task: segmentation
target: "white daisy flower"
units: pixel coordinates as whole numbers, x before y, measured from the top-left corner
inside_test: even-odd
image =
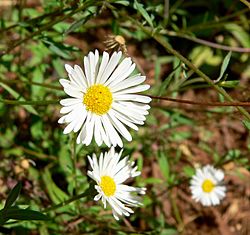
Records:
[[[95,153],[92,158],[88,157],[92,170],[87,173],[89,177],[96,181],[95,189],[97,190],[98,194],[94,198],[95,202],[101,199],[105,209],[107,202],[111,206],[114,218],[119,221],[119,217],[123,215],[128,216],[132,213],[134,213],[130,207],[136,207],[142,205],[140,202],[140,197],[136,194],[145,194],[146,188],[139,188],[130,186],[123,184],[127,179],[135,177],[141,174],[137,170],[137,166],[133,168],[134,162],[129,162],[127,156],[120,160],[122,152],[122,150],[117,154],[112,146],[109,152],[101,153],[100,157],[98,162]]]
[[[95,54],[91,51],[84,59],[84,71],[77,65],[71,66],[66,63],[65,68],[68,73],[69,79],[60,79],[60,82],[63,87],[65,92],[73,98],[67,98],[60,101],[63,106],[60,111],[64,116],[59,119],[58,123],[68,123],[63,133],[67,134],[72,131],[77,132],[81,130],[77,138],[77,144],[82,143],[88,146],[91,142],[93,137],[99,147],[103,142],[109,147],[118,145],[122,148],[123,144],[120,135],[129,141],[133,140],[126,126],[138,131],[137,125],[143,125],[150,106],[146,104],[152,101],[150,97],[136,94],[134,93],[145,91],[149,89],[150,85],[138,85],[145,81],[146,77],[139,74],[130,76],[135,69],[135,65],[130,58],[126,58],[119,62],[122,56],[122,52],[114,52],[109,59],[109,53],[105,52],[99,65],[99,54],[96,49]]]
[[[207,206],[216,205],[220,204],[220,200],[221,200],[225,197],[226,187],[221,184],[223,184],[224,174],[222,170],[215,169],[212,165],[208,165],[196,170],[196,174],[192,177],[191,184],[190,188],[192,193],[192,198],[196,201],[200,201],[203,206]]]

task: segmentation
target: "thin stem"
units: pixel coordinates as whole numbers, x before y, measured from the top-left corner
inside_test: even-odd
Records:
[[[175,55],[178,58],[185,64],[189,67],[201,77],[218,92],[231,102],[234,102],[234,99],[222,88],[215,84],[213,80],[212,80],[204,73],[200,70],[191,62],[170,46],[163,36],[160,35],[156,33],[153,33],[152,30],[145,27],[140,23],[131,17],[128,17],[129,19],[141,28],[144,32],[152,37],[160,44],[171,54]],[[242,107],[236,106],[236,107],[242,114],[244,116],[250,121],[250,114]]]
[[[15,146],[16,148],[21,150],[22,151],[26,154],[28,154],[35,157],[36,158],[44,160],[49,160],[47,159],[54,161],[58,159],[58,157],[51,155],[49,155],[42,153],[37,152],[30,149],[28,149],[22,146],[16,145]]]
[[[170,195],[170,199],[174,215],[175,215],[175,218],[178,224],[178,228],[181,233],[183,231],[183,227],[184,227],[182,219],[178,208],[175,200],[172,195],[172,191],[171,190],[169,197]]]
[[[63,13],[64,12],[72,9],[72,7],[70,8],[60,9],[56,9],[55,11],[45,14],[29,19],[30,20],[28,20],[24,22],[28,24],[30,23],[31,24],[33,22],[41,22],[44,18],[51,17],[55,17]],[[5,32],[16,27],[21,26],[20,21],[19,23],[11,25],[5,28],[1,29],[0,30],[0,35]]]
[[[182,35],[175,32],[166,32],[167,35],[170,36],[184,38],[191,41],[208,46],[210,47],[224,50],[229,51],[244,53],[250,53],[250,48],[235,47],[224,45],[219,44],[217,43],[211,42],[206,40],[193,37],[186,35]]]
[[[36,36],[40,34],[44,31],[47,30],[56,24],[62,21],[83,10],[88,7],[90,2],[85,2],[82,6],[74,10],[67,14],[57,18],[57,19],[50,22],[44,25],[38,30],[32,33],[25,38],[20,40],[15,43],[5,51],[2,52],[2,54],[0,54],[0,58],[6,54],[7,54],[17,47],[18,46],[26,42]]]
[[[24,101],[12,100],[4,99],[0,99],[0,103],[2,103],[12,105],[28,105],[45,106],[51,104],[58,104],[59,102],[58,100],[36,101]]]
[[[0,77],[0,82],[2,82],[8,84],[18,83],[22,83],[30,85],[34,85],[44,87],[49,89],[62,90],[63,90],[63,88],[59,86],[43,83],[29,81],[17,80],[11,80],[1,79]]]
[[[90,189],[89,187],[86,191],[78,195],[76,195],[69,199],[56,205],[55,205],[43,210],[42,212],[46,212],[53,211],[60,208],[65,206],[73,202],[85,197],[89,195],[89,191]]]
[[[230,15],[225,16],[215,20],[216,21],[207,21],[207,22],[194,25],[191,26],[184,29],[179,30],[181,31],[195,31],[195,30],[211,28],[221,27],[227,23],[225,21],[233,18],[244,14],[250,11],[250,9],[246,8],[244,9],[236,12]]]
[[[194,105],[207,106],[241,106],[250,107],[250,102],[200,102],[188,100],[182,99],[177,99],[168,97],[164,97],[148,95],[150,97],[153,99],[157,99],[162,100],[174,102],[188,104]]]

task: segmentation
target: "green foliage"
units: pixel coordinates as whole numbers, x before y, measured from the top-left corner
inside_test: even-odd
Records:
[[[11,191],[8,196],[5,203],[4,207],[1,211],[0,209],[0,225],[1,225],[5,224],[8,220],[12,219],[13,220],[22,220],[20,221],[29,220],[29,221],[36,220],[49,220],[49,217],[37,211],[32,210],[28,209],[20,209],[15,206],[12,206],[16,201],[20,193],[22,186],[22,185],[19,181]]]
[[[20,193],[21,189],[22,186],[20,182],[18,183],[17,183],[13,189],[11,191],[7,198],[5,203],[4,210],[5,210],[11,207],[13,204],[17,199]]]
[[[231,50],[226,56],[223,61],[221,68],[219,77],[218,77],[217,81],[220,81],[222,79],[225,72],[228,66],[231,56],[232,52],[231,54]]]
[[[128,54],[138,66],[138,72],[146,75],[151,88],[148,94],[201,102],[206,101],[232,102],[231,96],[241,100],[249,100],[249,50],[250,46],[249,33],[249,10],[240,2],[214,0],[208,3],[200,1],[140,1],[114,0],[100,1],[86,0],[74,1],[66,0],[34,1],[19,2],[5,8],[0,3],[0,134],[0,194],[1,198],[0,224],[11,229],[13,234],[150,234],[175,235],[186,229],[180,220],[189,218],[192,213],[196,219],[188,223],[197,223],[203,213],[185,206],[177,192],[175,199],[177,205],[170,198],[173,192],[180,190],[185,194],[189,193],[188,182],[194,174],[196,166],[208,163],[221,168],[233,163],[234,169],[229,174],[239,175],[239,179],[244,179],[244,170],[249,171],[250,129],[250,116],[243,108],[186,105],[176,102],[153,100],[145,126],[141,126],[138,132],[131,131],[134,140],[128,144],[124,139],[124,153],[129,154],[143,174],[131,183],[147,188],[147,193],[142,200],[143,208],[137,208],[132,216],[118,222],[113,219],[110,209],[104,210],[102,203],[94,203],[95,188],[88,196],[64,205],[69,200],[84,192],[90,192],[91,181],[86,174],[89,167],[87,157],[93,153],[98,154],[107,150],[105,146],[97,147],[94,143],[87,147],[74,144],[76,136],[63,135],[63,127],[57,123],[61,115],[59,101],[66,97],[58,80],[67,77],[64,67],[65,63],[82,65],[83,58],[88,52],[98,48],[101,52],[105,47],[104,41],[109,34],[119,34],[125,38]],[[221,211],[229,211],[226,206],[231,204],[230,198],[224,200]],[[23,188],[21,193],[21,182],[17,184],[6,197],[8,191],[17,181],[22,181]],[[199,72],[184,61],[187,57]],[[231,194],[238,189],[237,185],[231,185]],[[171,48],[180,52],[182,57],[172,53]],[[38,211],[45,211],[47,207],[49,217]],[[26,105],[20,102],[30,102],[35,105]],[[7,101],[15,101],[15,105],[9,105]],[[53,210],[53,205],[63,205]],[[204,81],[204,75],[210,79]],[[40,220],[45,222],[37,222],[33,220]],[[50,104],[45,102],[54,101]]]

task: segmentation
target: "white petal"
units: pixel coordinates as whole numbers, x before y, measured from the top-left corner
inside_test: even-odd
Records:
[[[123,54],[119,51],[118,53],[114,52],[111,57],[108,64],[105,69],[101,77],[100,82],[102,84],[106,83],[105,82],[113,72],[115,68],[119,62],[120,59],[122,55]]]
[[[87,56],[85,56],[84,59],[84,71],[86,76],[87,84],[88,87],[92,85],[91,82],[91,77],[90,64],[89,60]]]
[[[121,77],[123,78],[127,78],[129,76],[128,71],[131,66],[132,63],[131,58],[125,58],[118,66],[114,71],[112,75],[110,77],[105,83],[106,86],[110,85],[113,81],[115,81]]]
[[[127,94],[141,92],[149,89],[151,87],[148,85],[140,85],[138,86],[122,90],[119,91],[114,94],[116,95]]]
[[[69,88],[64,88],[65,93],[72,97],[80,99],[84,98],[83,97],[83,93],[77,90]]]
[[[100,117],[98,116],[96,116],[94,126],[94,137],[97,144],[99,146],[102,144],[103,140],[102,141],[101,128],[102,128],[101,125]]]
[[[67,98],[60,101],[61,106],[62,105],[65,106],[69,106],[81,103],[83,101],[81,99],[71,98]]]
[[[65,64],[65,68],[67,72],[67,73],[71,74],[73,69],[69,64]]]
[[[77,74],[79,81],[82,85],[83,87],[87,87],[87,80],[85,75],[84,72],[83,72],[81,67],[77,65],[76,66],[75,64],[74,69]]]
[[[94,198],[95,201],[101,200],[100,199],[102,195],[101,194],[97,194]]]
[[[106,68],[107,65],[109,61],[109,55],[108,53],[104,51],[101,63],[99,69],[98,74],[96,80],[97,85],[99,82],[100,84],[100,81],[102,77],[103,73]]]
[[[75,126],[73,130],[74,132],[78,132],[82,126],[87,116],[87,112],[84,108],[80,111],[80,115],[78,121]]]
[[[93,115],[91,115],[90,118],[90,120],[88,124],[86,124],[87,131],[86,136],[87,137],[83,140],[83,144],[87,145],[87,146],[91,143],[93,135],[94,129],[95,120],[95,116]]]
[[[65,106],[61,108],[60,113],[64,114],[67,113],[68,113],[73,110],[77,109],[82,106],[82,104],[78,104],[80,103],[69,106]]]
[[[138,127],[134,124],[131,122],[132,121],[125,116],[127,115],[122,115],[122,114],[113,109],[112,109],[108,112],[114,112],[114,114],[117,118],[118,119],[123,123],[133,129],[137,131],[138,129]]]
[[[124,94],[118,95],[114,94],[113,97],[114,100],[119,101],[129,100],[143,103],[147,103],[151,102],[151,98],[147,96],[140,95],[134,94]]]
[[[141,76],[137,74],[137,75],[131,77],[115,85],[111,84],[110,83],[109,87],[112,93],[120,90],[126,89],[126,88],[135,86],[140,84],[145,81],[146,77],[145,76]]]
[[[112,112],[109,112],[108,114],[111,120],[113,125],[115,126],[116,130],[118,130],[123,137],[129,141],[132,141],[132,137],[131,135],[125,127],[115,116]]]
[[[131,107],[126,106],[121,103],[114,103],[113,105],[113,109],[114,109],[125,115],[130,118],[132,117],[133,118],[141,121],[145,121],[145,116],[140,114],[133,109],[129,108]]]
[[[102,117],[102,121],[104,125],[105,130],[113,146],[116,146],[118,144],[121,148],[123,145],[123,144],[120,137],[117,133],[117,132],[114,128],[110,122],[109,117],[108,119],[107,115],[103,115]]]

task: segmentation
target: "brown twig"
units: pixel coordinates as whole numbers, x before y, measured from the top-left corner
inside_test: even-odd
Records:
[[[170,36],[184,38],[191,41],[208,46],[214,48],[221,49],[226,51],[230,51],[244,53],[250,53],[250,48],[235,47],[231,46],[224,45],[212,42],[202,39],[186,35],[176,34],[178,33],[172,32],[167,32],[166,34]]]
[[[208,106],[235,106],[250,107],[250,102],[200,102],[188,100],[180,99],[178,99],[166,97],[155,96],[149,95],[152,99],[155,99],[168,101],[180,103],[193,105]]]

